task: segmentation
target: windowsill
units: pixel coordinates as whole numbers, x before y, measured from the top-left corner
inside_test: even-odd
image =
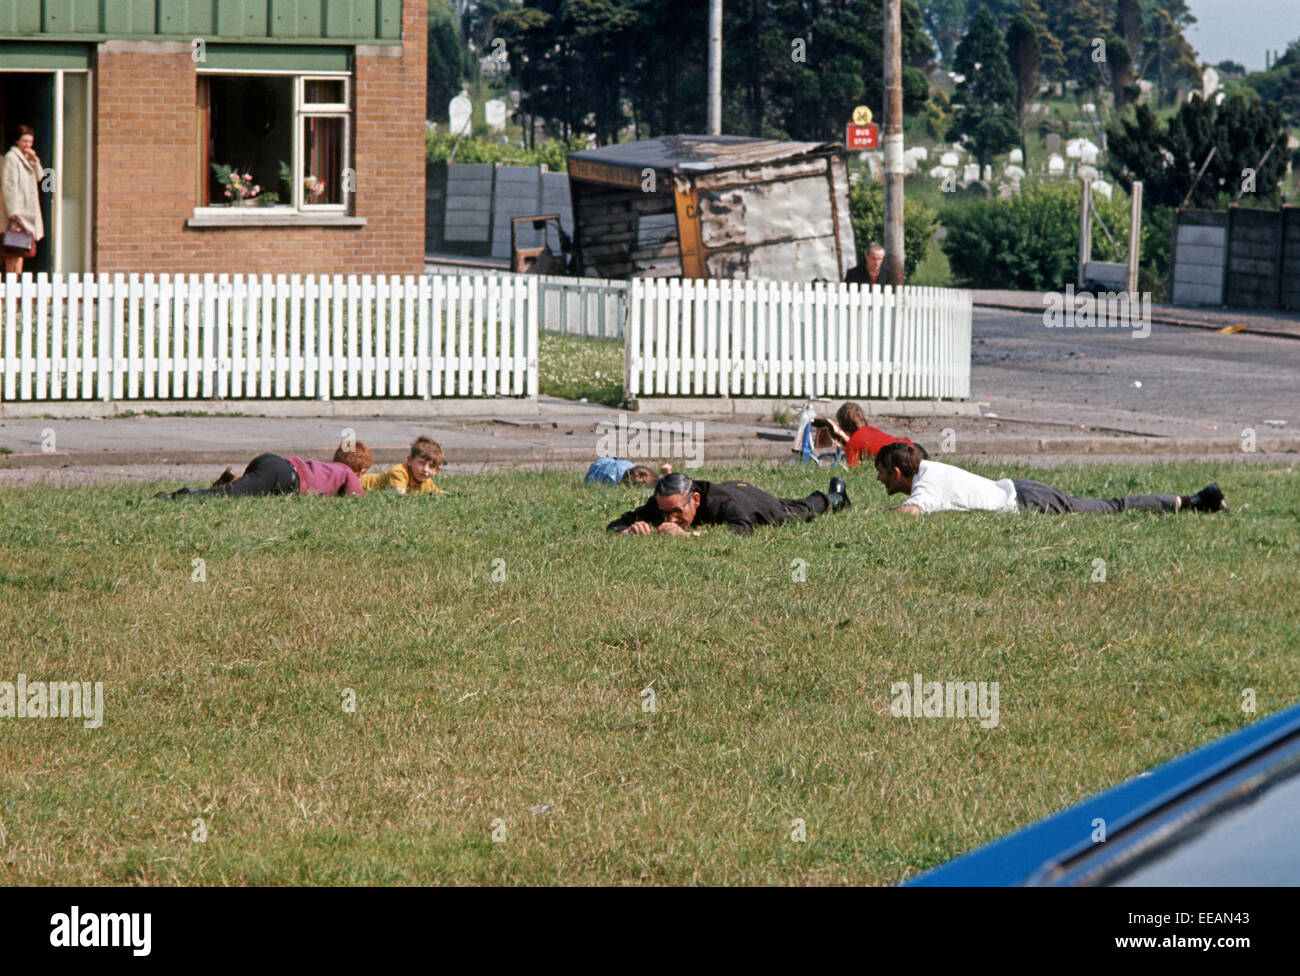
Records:
[[[298,227],[311,226],[353,228],[366,226],[368,219],[335,212],[318,213],[296,212],[280,209],[241,208],[238,212],[227,213],[209,210],[196,210],[194,216],[186,220],[186,227],[195,229],[214,228],[233,228]]]

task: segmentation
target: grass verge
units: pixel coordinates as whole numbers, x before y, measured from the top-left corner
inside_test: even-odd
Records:
[[[1255,688],[1261,716],[1293,701],[1300,676],[1300,495],[1292,468],[1187,464],[1085,467],[1037,475],[1074,493],[1189,492],[1217,477],[1235,511],[1226,517],[944,515],[910,520],[884,510],[883,491],[862,470],[849,475],[854,508],[810,523],[764,529],[747,540],[714,529],[695,539],[605,537],[603,524],[642,497],[632,488],[582,489],[578,473],[506,474],[443,480],[450,497],[284,498],[161,503],[143,501],[158,487],[8,490],[0,495],[0,681],[103,681],[104,725],[87,730],[79,720],[0,718],[0,884],[522,883],[894,883],[1254,720],[1241,711],[1243,689]],[[891,718],[891,685],[923,679],[1000,682],[1000,720]],[[705,478],[741,477],[788,496],[824,487],[825,472],[754,466],[698,471]],[[992,476],[1034,476],[1028,469],[973,467]],[[796,819],[805,822],[806,843],[791,841]]]

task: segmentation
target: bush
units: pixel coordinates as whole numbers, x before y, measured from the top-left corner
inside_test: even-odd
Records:
[[[861,254],[872,241],[884,242],[883,183],[862,179],[850,186],[849,201],[857,254]],[[910,279],[925,257],[936,226],[936,212],[929,207],[905,196],[904,205],[904,279]]]
[[[1153,294],[1153,300],[1159,302],[1167,300],[1167,293],[1171,262],[1171,254],[1175,207],[1144,208],[1141,236],[1142,246],[1139,270],[1139,290]]]
[[[486,138],[468,136],[460,141],[453,162],[466,164],[503,162],[513,165],[535,166],[545,164],[551,172],[567,172],[567,154],[587,147],[586,140],[574,136],[566,143],[562,141],[550,141],[530,150]],[[456,137],[440,126],[426,132],[426,159],[432,162],[445,161],[456,144]]]
[[[1068,184],[1025,187],[1021,194],[1007,199],[969,200],[944,211],[942,219],[948,233],[942,245],[958,283],[971,287],[1043,291],[1062,289],[1066,283],[1078,280],[1080,186]],[[1094,195],[1094,207],[1120,248],[1127,247],[1128,202],[1122,197],[1109,201]],[[1102,261],[1122,261],[1122,252],[1111,245],[1098,223],[1094,222],[1092,259]]]

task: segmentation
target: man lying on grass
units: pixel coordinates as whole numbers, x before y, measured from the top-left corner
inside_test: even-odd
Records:
[[[1040,482],[1026,479],[1003,479],[996,482],[948,464],[923,459],[919,450],[912,444],[895,443],[883,447],[876,457],[877,478],[885,487],[888,494],[905,493],[909,498],[896,511],[914,515],[945,511],[1016,511],[1027,510],[1056,513],[1092,512],[1111,514],[1127,511],[1146,510],[1161,512],[1195,511],[1218,512],[1228,510],[1218,483],[1209,484],[1194,495],[1141,494],[1109,499],[1075,497]]]
[[[686,536],[695,525],[724,525],[737,534],[751,535],[756,525],[779,524],[793,520],[809,521],[827,511],[837,511],[850,505],[843,479],[831,478],[827,493],[815,492],[802,499],[780,499],[746,483],[693,481],[683,473],[673,473],[660,479],[651,498],[639,508],[625,513],[607,526],[607,531],[623,534],[664,534]]]

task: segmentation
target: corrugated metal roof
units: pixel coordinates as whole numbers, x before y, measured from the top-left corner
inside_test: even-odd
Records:
[[[569,159],[639,170],[648,167],[661,171],[689,173],[718,170],[791,158],[819,151],[842,150],[840,144],[774,140],[740,136],[677,134],[571,153]]]

